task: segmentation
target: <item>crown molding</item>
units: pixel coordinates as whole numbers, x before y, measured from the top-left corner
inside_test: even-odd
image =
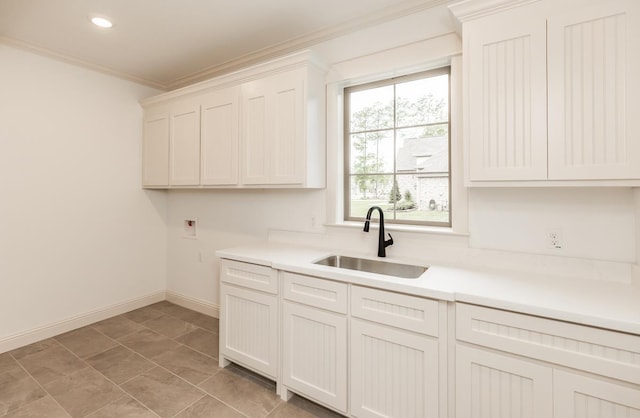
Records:
[[[458,3],[453,4],[449,6],[449,10],[456,18],[460,22],[464,22],[500,12],[506,10],[514,8],[531,3],[537,2],[541,0],[465,0]]]

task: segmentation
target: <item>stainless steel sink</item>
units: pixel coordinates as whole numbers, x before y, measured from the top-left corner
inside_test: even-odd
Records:
[[[333,255],[315,262],[314,264],[348,269],[398,277],[403,278],[414,279],[420,277],[429,267],[404,264],[350,257],[337,255]]]

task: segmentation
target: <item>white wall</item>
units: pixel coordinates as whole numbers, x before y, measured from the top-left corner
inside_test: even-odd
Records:
[[[166,192],[143,191],[140,186],[142,113],[137,101],[158,91],[0,44],[0,223],[0,341],[11,345],[11,339],[20,333],[57,324],[88,313],[163,291],[166,283]]]
[[[537,271],[621,280],[629,276],[630,265],[636,258],[635,242],[637,237],[634,226],[636,212],[631,189],[474,189],[469,195],[469,238],[407,233],[395,233],[397,244],[388,251],[393,255],[395,250],[415,248],[427,257],[436,254],[446,262],[472,258],[478,263],[503,263],[510,268],[526,265]],[[173,191],[169,193],[168,236],[168,290],[212,306],[218,305],[218,276],[214,253],[216,249],[264,241],[269,229],[312,231],[311,217],[319,224],[333,217],[324,208],[335,204],[330,188],[326,191]],[[319,44],[313,48],[330,66],[338,64],[330,74],[331,81],[340,80],[340,69],[350,68],[347,60],[382,52],[390,57],[404,56],[396,53],[399,47],[454,32],[453,22],[446,7],[438,7]],[[372,250],[378,237],[362,234],[359,229],[329,228],[326,234],[277,234],[280,240],[295,242],[313,241],[335,248],[348,243],[365,249],[370,238]],[[199,239],[191,240],[182,238],[182,221],[190,217],[199,217]],[[560,251],[546,248],[545,234],[550,229],[561,230],[565,246]],[[337,154],[329,140],[328,166],[331,170],[342,165]],[[440,241],[448,253],[434,251]],[[362,73],[362,67],[354,72]]]

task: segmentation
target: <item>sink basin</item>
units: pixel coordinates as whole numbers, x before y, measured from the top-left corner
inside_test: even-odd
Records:
[[[412,279],[420,277],[428,268],[428,267],[396,263],[336,255],[333,255],[315,262],[314,264],[342,268],[379,274],[403,278]]]

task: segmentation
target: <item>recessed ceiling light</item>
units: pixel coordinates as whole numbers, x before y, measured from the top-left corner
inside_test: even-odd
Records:
[[[107,18],[95,16],[90,19],[93,24],[102,28],[111,28],[114,24],[109,20]]]

